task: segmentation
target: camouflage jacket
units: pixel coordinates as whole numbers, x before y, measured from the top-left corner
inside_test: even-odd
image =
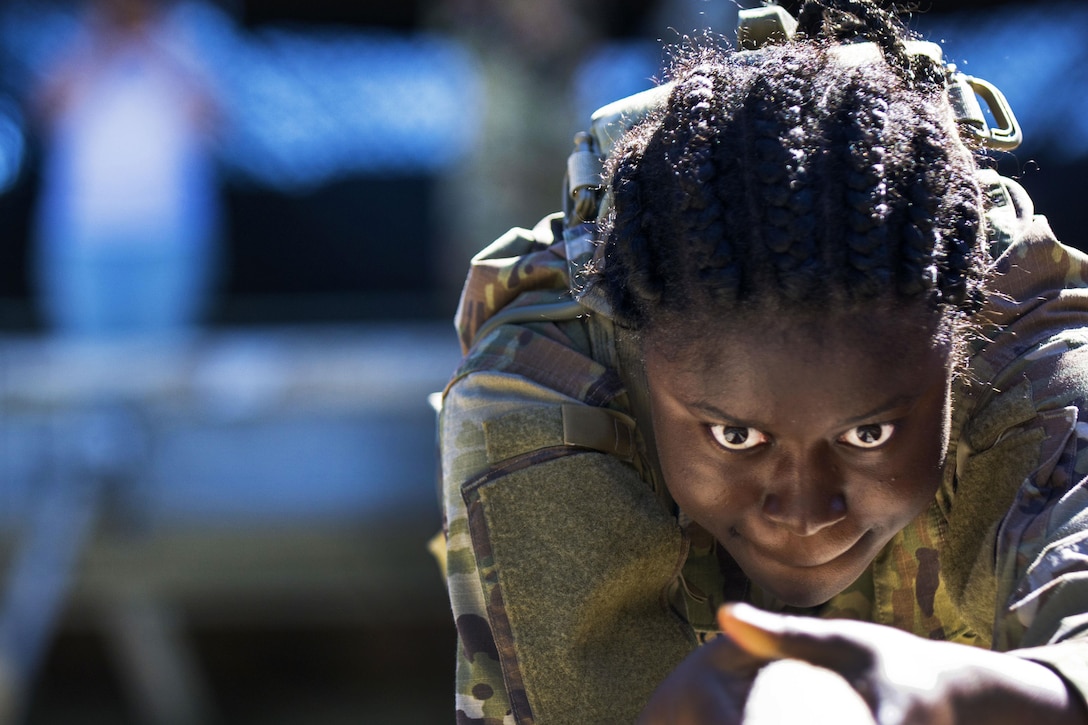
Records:
[[[515,229],[475,257],[456,318],[465,356],[444,394],[440,425],[448,587],[459,637],[456,694],[458,723],[633,722],[654,687],[691,649],[714,634],[714,611],[724,600],[746,599],[771,610],[783,608],[753,587],[710,537],[678,511],[660,482],[637,362],[594,295],[571,297],[571,277],[589,253],[592,224],[565,226],[557,214],[531,230]],[[943,483],[930,507],[890,542],[857,583],[809,615],[873,620],[927,637],[1008,651],[1051,665],[1082,694],[1088,691],[1088,349],[1088,256],[1058,243],[1017,186],[990,178],[990,229],[1000,277],[984,316],[986,328],[954,393],[952,438]]]

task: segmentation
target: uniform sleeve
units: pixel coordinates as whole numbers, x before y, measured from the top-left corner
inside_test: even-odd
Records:
[[[1046,228],[1000,260],[1007,294],[1003,313],[1008,321],[970,372],[984,392],[960,443],[958,472],[973,479],[974,500],[995,499],[1007,507],[987,538],[994,575],[993,600],[997,605],[992,647],[1049,665],[1088,701],[1088,288],[1086,282],[1088,262],[1081,252],[1059,245]],[[986,490],[985,486],[1004,477],[1018,481],[1009,499],[1002,490]]]
[[[1041,469],[1025,482],[998,533],[998,580],[1009,585],[1005,609],[998,623],[1000,637],[1017,655],[1052,666],[1088,703],[1088,477],[1088,351],[1084,330],[1070,330],[1055,336],[1034,351],[1024,376],[1032,382],[1032,396],[1043,409],[1035,423],[1045,431]]]
[[[457,634],[455,707],[458,722],[478,722],[482,725],[510,725],[515,722],[486,603],[477,556],[470,533],[467,507],[461,487],[488,468],[486,449],[482,428],[484,420],[518,410],[525,401],[523,395],[513,393],[507,385],[477,385],[477,375],[455,384],[447,393],[441,410],[440,439],[443,488],[442,492],[447,536],[447,583]]]
[[[671,607],[667,593],[679,574],[686,553],[678,525],[628,459],[588,443],[570,443],[568,425],[596,407],[508,371],[475,371],[454,383],[446,394],[441,425],[445,510],[449,525],[448,584],[459,636],[457,702],[460,717],[488,722],[634,722],[653,690],[696,645],[691,631]]]
[[[675,583],[685,553],[678,523],[640,474],[636,427],[621,401],[625,389],[610,360],[610,325],[595,319],[570,298],[565,241],[557,241],[556,217],[549,217],[532,230],[513,230],[474,258],[456,319],[465,357],[445,393],[439,419],[448,588],[459,637],[456,704],[459,721],[493,723],[634,721],[653,689],[693,647],[691,631],[671,607],[665,591]]]

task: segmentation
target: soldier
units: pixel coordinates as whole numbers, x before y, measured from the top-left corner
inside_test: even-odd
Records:
[[[799,659],[841,674],[878,723],[1085,722],[1088,685],[1088,434],[1079,422],[1088,405],[1088,257],[1059,243],[1019,186],[980,166],[978,129],[965,114],[956,73],[930,44],[908,42],[894,17],[869,0],[809,0],[782,41],[746,52],[695,50],[678,62],[670,85],[601,114],[581,150],[609,155],[599,212],[593,213],[577,154],[571,164],[571,208],[530,230],[514,230],[475,258],[457,317],[466,357],[445,391],[441,428],[448,582],[458,635],[457,722],[754,722],[744,703],[762,667],[779,658]]]

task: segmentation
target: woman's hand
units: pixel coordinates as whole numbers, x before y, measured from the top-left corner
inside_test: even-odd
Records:
[[[866,704],[840,676],[826,669],[794,659],[771,659],[745,650],[730,638],[722,636],[702,646],[685,659],[657,690],[639,720],[640,725],[692,725],[706,723],[717,725],[778,725],[785,723],[804,723],[808,725],[873,725],[873,719]]]
[[[751,654],[726,637],[719,637],[697,649],[684,659],[657,689],[639,719],[639,725],[698,725],[702,723],[713,723],[723,725],[738,725],[743,722],[745,704],[760,668],[766,664],[766,659]]]
[[[749,696],[761,665],[783,659],[799,660],[840,675],[868,706],[868,721],[884,725],[950,725],[954,723],[1086,723],[1088,715],[1078,697],[1071,695],[1060,678],[1049,668],[1017,657],[957,644],[927,640],[884,626],[848,620],[826,620],[770,614],[746,605],[728,605],[719,612],[719,622],[726,636],[693,653],[658,689],[643,715],[642,723],[753,723],[767,719],[762,713],[775,700]],[[781,688],[781,697],[803,707],[808,722],[818,721],[822,712],[834,716],[850,710],[849,693],[826,686],[815,696],[803,692],[814,680],[808,676]],[[855,715],[844,722],[867,722]]]

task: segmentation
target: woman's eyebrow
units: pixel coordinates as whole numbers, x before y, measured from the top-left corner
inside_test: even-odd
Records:
[[[862,423],[901,408],[912,407],[921,396],[919,394],[905,393],[893,396],[861,414],[844,419],[838,424],[845,428]],[[750,427],[762,430],[767,430],[770,424],[756,419],[731,414],[709,401],[705,400],[697,400],[686,403],[688,408],[699,411],[714,419],[729,423],[741,427]]]
[[[709,401],[700,399],[686,403],[688,408],[700,411],[712,418],[735,425],[739,427],[751,427],[763,430],[767,424],[760,421],[730,414]]]
[[[901,408],[912,407],[922,395],[905,393],[896,395],[870,410],[860,415],[852,417],[842,421],[842,426],[849,426],[879,417],[883,415]]]

